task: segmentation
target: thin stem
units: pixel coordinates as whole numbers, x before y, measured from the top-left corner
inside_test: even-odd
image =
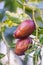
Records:
[[[38,28],[39,28],[36,22],[35,17],[34,8],[33,11],[33,19],[35,23],[36,27],[36,39],[38,39]]]
[[[5,39],[3,31],[2,33],[2,38],[7,48],[7,52],[8,60],[8,65],[10,65],[10,55],[9,46],[6,40]]]

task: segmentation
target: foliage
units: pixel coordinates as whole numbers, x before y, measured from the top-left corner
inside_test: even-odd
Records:
[[[36,29],[33,34],[34,35],[36,36],[38,33],[38,38],[37,39],[35,37],[35,43],[37,40],[38,39],[39,39],[39,44],[40,48],[43,44],[43,6],[42,8],[43,4],[43,1],[41,0],[41,3],[40,0],[38,0],[36,3],[34,0],[30,0],[30,2],[27,0],[28,1],[23,0],[19,1],[21,0],[4,0],[5,2],[5,4],[4,9],[0,10],[0,30],[1,28],[0,33],[0,41],[2,38],[2,31],[4,34],[5,39],[10,47],[10,48],[14,48],[15,47],[15,43],[13,43],[13,40],[15,40],[14,36],[13,38],[13,33],[16,29],[17,27],[23,20],[28,19],[33,19],[33,8],[34,10],[34,15],[35,13],[34,17],[37,25],[38,25],[38,30],[36,25]],[[38,56],[41,60],[41,54],[40,56],[41,50],[42,49],[37,47],[39,46],[37,44],[34,44],[31,49],[28,50],[24,53],[27,54],[25,57],[24,63],[25,61],[29,60],[28,59],[28,54],[34,51],[35,51],[33,59],[34,61],[34,65],[35,65],[36,61],[38,61]],[[17,11],[17,9],[18,7],[22,9],[23,11],[23,13],[18,14]],[[4,57],[4,55],[2,54],[0,54],[0,58]],[[6,11],[10,12],[11,15],[8,14],[10,13],[6,13]],[[25,5],[24,3],[25,1]],[[25,8],[25,12],[24,10]],[[13,15],[12,16],[12,14],[13,14]],[[15,16],[15,14],[16,14],[16,15]],[[38,31],[38,32],[37,33],[37,31]],[[33,38],[33,40],[34,40],[34,39]],[[38,42],[37,41],[37,43],[38,43]],[[27,63],[27,62],[26,62],[26,63]]]
[[[39,39],[41,44],[43,45],[43,34],[40,34]]]

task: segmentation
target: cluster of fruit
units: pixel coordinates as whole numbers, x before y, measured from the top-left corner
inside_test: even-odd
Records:
[[[19,38],[18,39],[15,49],[15,54],[19,55],[23,55],[27,49],[31,47],[30,44],[32,44],[32,39],[28,36],[30,35],[34,32],[35,28],[35,24],[33,20],[24,20],[17,28],[13,35],[15,38]]]

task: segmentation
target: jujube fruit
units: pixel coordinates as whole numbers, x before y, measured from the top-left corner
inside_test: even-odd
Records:
[[[26,20],[22,22],[17,28],[13,35],[15,38],[26,38],[27,37],[34,32],[35,28],[35,24],[33,20]]]
[[[29,38],[19,39],[16,44],[15,50],[15,54],[19,55],[23,55],[26,50],[32,46],[29,44],[32,44],[32,40],[29,36]]]

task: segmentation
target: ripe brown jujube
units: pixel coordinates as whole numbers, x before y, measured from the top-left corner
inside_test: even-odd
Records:
[[[13,35],[15,38],[23,38],[27,37],[34,32],[35,28],[35,24],[33,20],[26,20],[22,22],[17,28]]]
[[[29,38],[19,39],[16,44],[15,50],[15,54],[19,55],[23,55],[26,50],[31,47],[30,44],[32,44],[32,40],[29,36]]]

